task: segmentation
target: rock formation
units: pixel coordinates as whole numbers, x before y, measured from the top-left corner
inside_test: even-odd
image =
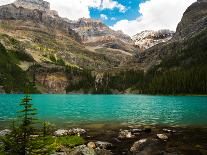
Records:
[[[38,10],[45,11],[50,11],[50,4],[48,2],[41,0],[17,0],[14,2],[15,6],[20,7],[26,8],[32,10],[36,10],[34,9]]]
[[[151,31],[149,30],[145,30],[147,31],[142,31],[142,32],[137,34],[132,37],[132,39],[140,50],[143,51],[160,43],[166,42],[167,41],[171,39],[174,33],[173,31],[167,30],[163,30],[155,31],[151,30]]]

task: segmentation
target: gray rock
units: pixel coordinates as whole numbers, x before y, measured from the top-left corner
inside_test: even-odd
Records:
[[[158,145],[158,140],[154,139],[142,139],[134,143],[130,149],[131,152],[136,153],[140,152],[147,148],[153,147],[157,145]]]
[[[7,129],[0,131],[0,136],[5,136],[11,133],[11,130]]]
[[[68,130],[60,129],[54,132],[54,136],[63,136],[68,135]]]
[[[112,152],[108,150],[102,149],[97,149],[99,148],[95,149],[95,155],[112,155]]]
[[[135,138],[135,134],[134,136],[131,131],[127,130],[121,130],[119,134],[118,138],[122,139]]]
[[[105,149],[111,148],[113,145],[111,143],[107,142],[96,141],[98,142],[95,143],[98,148]]]
[[[68,132],[69,135],[80,135],[78,136],[86,134],[86,130],[85,129],[77,128],[72,128],[74,129],[69,129]]]
[[[162,140],[168,140],[168,136],[164,134],[157,134],[157,137]]]
[[[76,147],[73,151],[68,154],[70,155],[96,155],[94,149],[90,148],[89,149],[86,145],[83,145]]]

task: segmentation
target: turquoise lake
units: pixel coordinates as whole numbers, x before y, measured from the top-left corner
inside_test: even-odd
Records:
[[[34,107],[38,109],[38,118],[44,121],[49,121],[53,123],[62,124],[107,123],[115,123],[136,124],[167,125],[184,125],[207,126],[207,97],[203,96],[162,96],[128,95],[31,95],[33,100]],[[24,95],[0,95],[0,124],[11,121],[15,118],[17,114],[16,112],[19,108],[18,104],[23,96]]]

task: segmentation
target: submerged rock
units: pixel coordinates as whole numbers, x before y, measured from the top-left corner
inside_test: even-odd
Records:
[[[157,137],[162,140],[168,140],[168,136],[164,134],[157,134]]]

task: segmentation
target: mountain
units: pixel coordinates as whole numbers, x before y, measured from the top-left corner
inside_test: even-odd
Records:
[[[15,93],[23,92],[26,84],[30,84],[31,92],[52,93],[142,93],[169,94],[207,94],[207,66],[206,60],[207,58],[207,0],[199,0],[191,5],[186,11],[175,33],[169,30],[151,31],[145,31],[138,34],[131,38],[120,31],[114,31],[100,21],[91,19],[82,18],[77,21],[73,21],[60,17],[56,11],[50,10],[50,4],[42,0],[18,0],[11,4],[0,6],[0,43],[1,47],[0,54],[0,92]]]
[[[171,39],[174,33],[173,31],[167,30],[161,30],[157,31],[149,30],[145,30],[147,31],[143,31],[133,36],[132,35],[132,40],[134,41],[136,46],[141,50],[139,51],[143,51],[160,43],[166,42],[167,41]]]
[[[147,86],[145,91],[149,93],[162,94],[207,94],[207,43],[207,0],[199,0],[188,7],[188,8],[183,15],[182,19],[178,25],[175,34],[172,39],[164,43],[159,44],[153,47],[148,49],[142,53],[139,53],[136,57],[136,59],[141,66],[144,67],[147,73],[145,78],[148,86]]]
[[[178,53],[179,52],[186,49],[188,45],[188,41],[191,40],[195,40],[196,42],[196,35],[203,32],[206,28],[207,18],[207,2],[204,0],[203,1],[199,0],[198,1],[194,3],[187,9],[183,15],[181,22],[178,25],[175,33],[172,38],[168,41],[167,42],[156,45],[148,49],[143,52],[139,52],[136,56],[136,60],[135,61],[146,70],[148,70],[152,67],[161,63],[161,61],[167,57],[172,57],[173,55],[177,55]],[[200,42],[203,44],[206,42]]]
[[[35,80],[36,86],[41,92],[54,93],[66,93],[66,88],[72,80],[76,81],[82,79],[90,77],[88,70],[98,69],[98,70],[122,66],[137,52],[137,50],[130,37],[119,31],[114,31],[99,21],[90,19],[81,19],[77,21],[73,21],[60,17],[56,11],[50,9],[50,5],[48,2],[41,0],[16,0],[14,3],[6,5],[0,6],[0,42],[9,54],[15,55],[15,59],[19,59],[13,63],[18,66],[21,70],[27,74],[27,79],[34,83]],[[31,57],[32,60],[16,58],[16,55]],[[9,92],[19,92],[10,87]],[[0,86],[5,85],[0,83]]]
[[[129,36],[127,36],[122,33],[111,30],[110,28],[98,21],[86,19],[81,19],[78,21],[71,21],[67,19],[59,17],[57,12],[50,9],[50,4],[42,0],[18,0],[13,3],[6,5],[0,7],[1,33],[9,34],[22,42],[28,47],[28,53],[32,54],[36,61],[43,62],[52,54],[68,63],[82,67],[95,68],[106,68],[121,65],[125,59],[129,59],[136,50]],[[92,43],[96,45],[85,45],[86,39],[88,43]],[[127,42],[129,46],[124,46]]]

